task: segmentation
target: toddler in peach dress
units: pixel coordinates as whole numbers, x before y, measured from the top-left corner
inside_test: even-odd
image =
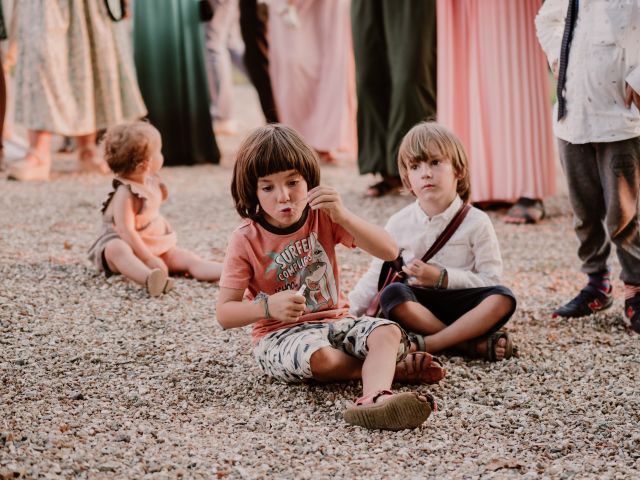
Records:
[[[106,133],[104,143],[104,157],[114,174],[113,189],[102,206],[103,222],[101,234],[89,251],[89,258],[97,268],[108,276],[118,273],[145,287],[150,295],[154,297],[173,289],[173,282],[168,277],[169,273],[184,272],[201,281],[218,281],[222,267],[220,263],[203,260],[194,253],[176,247],[176,234],[168,223],[159,213],[160,206],[167,198],[168,192],[158,173],[163,164],[160,132],[150,124],[138,121],[112,127]]]

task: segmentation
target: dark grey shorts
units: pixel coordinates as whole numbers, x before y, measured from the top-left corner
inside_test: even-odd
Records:
[[[394,283],[387,286],[383,291],[380,298],[380,305],[385,316],[389,319],[389,313],[398,305],[408,302],[418,302],[426,308],[443,323],[450,325],[463,315],[477,306],[485,299],[493,295],[502,295],[512,299],[512,309],[492,328],[491,332],[496,331],[509,321],[516,308],[516,300],[514,294],[507,288],[503,286],[480,287],[476,288],[444,290],[440,290],[410,286],[402,283]]]

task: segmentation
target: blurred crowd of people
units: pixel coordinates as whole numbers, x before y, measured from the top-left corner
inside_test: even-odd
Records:
[[[511,203],[507,221],[534,223],[545,215],[541,199],[555,192],[555,156],[551,123],[548,65],[535,37],[534,18],[543,0],[402,0],[39,0],[3,0],[0,15],[0,38],[6,39],[0,81],[0,118],[4,119],[7,102],[6,74],[10,104],[15,106],[11,121],[26,128],[28,148],[23,158],[9,166],[9,177],[18,180],[48,180],[51,169],[52,134],[74,139],[80,170],[106,172],[106,166],[96,148],[96,135],[113,125],[145,116],[162,133],[163,151],[168,166],[219,162],[220,154],[214,135],[233,135],[239,132],[232,90],[235,75],[245,74],[256,88],[266,122],[280,122],[293,127],[311,144],[325,164],[341,164],[336,158],[355,158],[360,173],[380,176],[363,194],[377,198],[400,190],[401,184],[396,161],[400,139],[420,120],[437,120],[458,134],[468,150],[473,173],[472,200],[478,204]]]

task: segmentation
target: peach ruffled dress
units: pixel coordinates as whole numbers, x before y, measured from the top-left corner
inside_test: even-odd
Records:
[[[350,0],[298,0],[293,3],[298,19],[298,25],[291,25],[286,16],[279,13],[287,5],[287,0],[272,0],[269,9],[269,66],[273,91],[281,122],[296,129],[315,150],[322,151],[345,151],[355,155],[357,141],[356,130],[355,66],[352,45],[350,15]]]
[[[114,239],[120,238],[115,229],[111,202],[117,189],[121,187],[127,188],[136,199],[140,207],[135,216],[135,227],[140,237],[153,255],[159,256],[165,253],[176,245],[176,235],[169,224],[159,213],[160,206],[166,199],[169,191],[156,174],[150,178],[146,184],[136,182],[120,177],[115,177],[113,181],[113,191],[109,195],[102,208],[102,229],[99,237],[89,250],[89,259],[99,271],[103,271],[108,275],[112,274],[104,258],[104,250],[107,243]]]
[[[537,41],[534,20],[542,0],[437,0],[438,48],[438,121],[453,130],[461,139],[467,150],[471,175],[472,201],[514,201],[519,197],[540,198],[555,194],[555,151],[551,120],[551,102],[549,88],[548,65]]]

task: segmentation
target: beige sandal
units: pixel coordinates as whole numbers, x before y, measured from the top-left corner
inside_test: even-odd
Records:
[[[148,292],[151,297],[156,297],[164,293],[168,293],[174,286],[173,280],[169,278],[163,270],[158,268],[151,271],[147,278],[145,282],[145,286]]]
[[[391,390],[381,390],[360,398],[343,412],[343,417],[347,423],[371,429],[391,430],[395,431],[416,428],[424,423],[436,408],[435,400],[430,394],[420,395],[415,392],[406,392],[394,394]],[[386,395],[390,396],[376,403],[379,398]]]
[[[51,164],[51,160],[45,161],[34,149],[29,149],[25,157],[12,165],[9,169],[7,178],[11,180],[22,181],[48,181],[50,177]],[[30,157],[36,160],[34,161],[36,162],[27,160]]]

